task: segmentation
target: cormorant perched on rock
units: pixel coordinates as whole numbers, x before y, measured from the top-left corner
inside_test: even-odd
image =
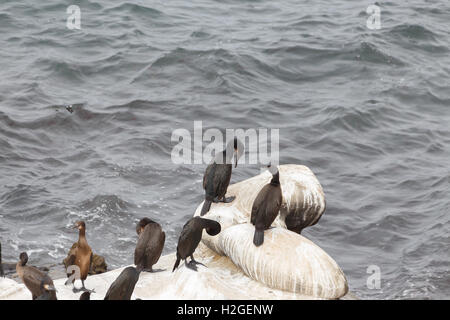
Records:
[[[80,296],[79,300],[90,300],[90,298],[91,292],[87,291],[85,292],[83,292]]]
[[[4,277],[4,274],[2,261],[2,257],[1,246],[1,242],[0,244],[0,277]]]
[[[265,185],[258,194],[253,203],[251,214],[251,223],[256,226],[253,241],[256,247],[262,245],[264,241],[264,230],[267,230],[272,224],[279,212],[282,202],[282,193],[279,178],[279,172],[277,167],[269,164],[268,168],[272,174],[272,178],[269,184]]]
[[[86,291],[90,291],[85,288],[84,282],[88,275],[91,264],[92,258],[92,251],[86,239],[85,233],[86,227],[85,223],[82,221],[80,221],[75,224],[74,228],[78,228],[79,232],[79,238],[76,247],[72,249],[68,258],[67,263],[68,269],[73,265],[78,266],[80,272],[79,276],[82,283],[82,289],[76,289],[74,284],[76,279],[75,276],[72,280],[70,277],[73,273],[67,273],[68,279],[65,284],[67,285],[72,282],[73,286],[73,292]],[[74,273],[77,275],[77,272]]]
[[[20,258],[16,265],[16,271],[18,275],[22,281],[32,294],[32,299],[35,300],[39,297],[45,295],[43,296],[47,298],[44,300],[57,300],[56,295],[56,290],[53,283],[52,279],[46,274],[34,267],[26,265],[28,261],[28,256],[26,252],[23,252],[20,254]]]
[[[152,266],[157,263],[161,255],[165,241],[165,234],[162,230],[161,226],[157,223],[148,218],[142,218],[136,226],[136,231],[139,237],[135,250],[134,263],[139,271],[144,271],[153,272]]]
[[[212,202],[223,202],[228,203],[233,201],[236,197],[225,198],[226,192],[230,182],[232,170],[232,161],[233,154],[235,159],[235,167],[237,167],[237,163],[240,157],[243,153],[243,144],[234,136],[234,140],[229,142],[226,147],[226,149],[216,155],[213,161],[207,167],[203,179],[203,187],[205,191],[205,200],[201,212],[201,216],[205,215],[209,210]]]
[[[133,267],[126,267],[121,273],[117,279],[112,283],[105,296],[104,300],[130,300],[132,294],[134,290],[136,284],[139,278],[140,271]]]
[[[181,260],[185,260],[190,256],[190,262],[185,265],[197,272],[196,264],[200,264],[194,260],[193,254],[197,247],[202,237],[202,232],[204,228],[209,235],[214,236],[220,233],[221,227],[219,223],[213,220],[197,217],[193,217],[184,225],[179,238],[177,248],[177,259],[175,264],[173,268],[173,272],[178,267]]]

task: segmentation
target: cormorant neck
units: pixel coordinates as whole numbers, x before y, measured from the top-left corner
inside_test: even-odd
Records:
[[[273,176],[270,182],[271,185],[275,185],[276,186],[280,185],[279,176],[279,171],[278,171],[274,174],[273,175]]]
[[[232,151],[230,155],[230,152],[225,149],[217,154],[216,153],[215,161],[216,163],[225,164],[231,164],[231,160],[233,156],[233,152]]]
[[[80,229],[79,232],[79,243],[87,243],[87,241],[85,235],[85,229]]]
[[[29,260],[25,260],[25,261],[20,259],[19,260],[16,265],[16,269],[19,268],[21,270],[25,267],[28,261]]]
[[[213,236],[218,234],[221,230],[221,226],[220,223],[219,223],[214,220],[202,218],[200,221],[202,228],[205,229],[208,234]]]

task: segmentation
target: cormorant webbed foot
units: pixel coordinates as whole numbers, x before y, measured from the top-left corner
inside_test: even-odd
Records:
[[[192,255],[190,256],[191,260],[189,263],[193,263],[195,265],[201,265],[207,268],[204,264],[196,261]]]
[[[189,263],[185,263],[186,267],[192,270],[197,272],[198,270],[196,264],[196,263],[191,260]]]
[[[72,290],[74,294],[75,293],[84,292],[95,293],[95,290],[90,290],[84,287],[84,286],[80,288],[76,288],[75,285]]]
[[[144,269],[141,271],[152,273],[162,272],[166,270],[167,269]]]
[[[215,197],[212,201],[213,203],[217,203],[221,201],[217,198],[219,197]]]
[[[72,291],[75,293],[82,292],[96,293],[94,289],[90,290],[85,287],[84,282],[83,280],[82,283],[82,287],[78,289],[77,289],[74,284]]]
[[[225,203],[230,203],[235,200],[236,196],[233,196],[226,198],[227,197],[223,197],[222,200],[219,201]]]

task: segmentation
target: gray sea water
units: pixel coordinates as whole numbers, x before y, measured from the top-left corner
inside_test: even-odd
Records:
[[[159,221],[166,232],[165,254],[174,251],[181,228],[203,198],[201,180],[206,165],[177,165],[171,162],[171,134],[177,127],[192,130],[194,121],[203,121],[204,128],[280,128],[280,162],[304,164],[313,170],[326,192],[327,209],[319,223],[302,233],[327,251],[345,271],[352,292],[362,298],[391,299],[450,299],[450,223],[449,170],[450,146],[450,1],[378,1],[381,12],[381,30],[368,30],[366,9],[373,1],[254,0],[132,1],[102,0],[60,1],[0,1],[0,236],[4,261],[15,261],[21,251],[27,251],[33,264],[45,266],[61,262],[77,235],[69,226],[82,218],[87,224],[88,240],[94,251],[105,256],[110,269],[132,263],[136,237],[133,224],[144,215]],[[66,8],[73,3],[81,8],[81,30],[68,30]],[[241,165],[233,171],[232,183],[260,173],[257,165]],[[367,287],[368,266],[380,267],[381,289]],[[73,114],[65,109],[72,104]]]

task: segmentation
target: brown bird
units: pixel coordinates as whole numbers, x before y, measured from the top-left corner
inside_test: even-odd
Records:
[[[178,241],[177,250],[177,259],[173,268],[173,272],[178,267],[181,260],[185,260],[190,256],[190,262],[186,266],[197,272],[196,264],[201,264],[194,260],[193,254],[201,240],[202,236],[203,229],[206,229],[206,231],[209,235],[214,236],[220,233],[221,229],[221,225],[217,222],[213,220],[199,217],[193,217],[184,225]]]
[[[282,193],[279,178],[279,172],[277,166],[268,165],[269,170],[272,174],[272,178],[269,184],[265,185],[258,194],[253,203],[251,215],[251,223],[256,226],[253,241],[256,247],[262,245],[264,241],[264,230],[269,229],[279,212],[282,202]]]
[[[32,294],[32,299],[34,300],[38,299],[45,300],[57,300],[56,294],[56,290],[53,283],[52,279],[46,274],[34,267],[26,265],[28,261],[28,256],[26,252],[21,252],[19,260],[16,265],[16,271],[21,280]]]
[[[76,270],[71,273],[67,273],[68,279],[65,284],[68,285],[71,283],[73,284],[73,292],[86,291],[94,292],[93,290],[89,290],[85,288],[84,282],[88,275],[92,260],[93,253],[90,246],[89,246],[85,236],[86,226],[83,221],[80,221],[75,224],[74,228],[78,228],[79,232],[79,238],[76,247],[72,249],[69,256],[66,264],[69,270],[70,266],[77,266],[80,272],[79,274],[82,284],[82,288],[80,289],[75,288],[75,282],[77,274]],[[75,277],[70,277],[75,273]]]
[[[135,250],[134,263],[139,271],[144,271],[153,272],[152,266],[157,263],[161,255],[165,241],[165,234],[162,230],[161,226],[157,223],[148,218],[142,218],[136,226],[136,231],[139,237]]]
[[[136,284],[139,278],[140,271],[133,267],[126,267],[121,273],[116,280],[112,283],[105,296],[104,300],[130,300]]]

